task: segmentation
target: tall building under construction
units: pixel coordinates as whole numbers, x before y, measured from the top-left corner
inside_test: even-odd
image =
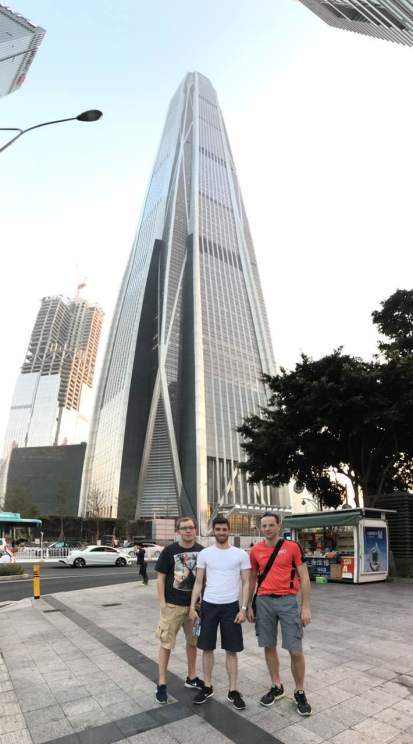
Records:
[[[26,355],[18,377],[12,402],[5,439],[4,454],[6,458],[13,447],[46,446],[77,443],[87,440],[92,407],[92,385],[103,316],[102,310],[96,305],[92,305],[79,296],[71,300],[59,296],[43,297],[30,339]]]

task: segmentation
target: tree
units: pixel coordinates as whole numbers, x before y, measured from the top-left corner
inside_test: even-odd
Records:
[[[301,482],[326,505],[337,506],[343,498],[343,487],[334,480],[334,474],[341,474],[349,478],[353,486],[357,506],[362,492],[365,505],[373,506],[377,496],[387,491],[406,489],[413,486],[413,367],[411,359],[393,360],[382,364],[377,361],[369,362],[343,354],[339,348],[333,354],[316,361],[304,355],[293,371],[288,373],[283,368],[277,376],[264,378],[271,393],[268,408],[263,409],[261,416],[248,417],[239,429],[244,438],[243,446],[248,460],[242,465],[253,482],[262,480],[279,487],[294,478]]]
[[[88,505],[88,517],[94,517],[96,526],[96,541],[99,541],[100,537],[100,521],[104,516],[104,512],[106,504],[106,500],[102,491],[97,487],[97,486],[93,485],[92,486],[89,492]]]
[[[387,359],[401,358],[407,358],[413,354],[413,290],[398,290],[387,299],[381,303],[381,310],[372,312],[373,322],[378,326],[379,330],[382,334],[390,339],[390,342],[379,342],[378,346],[381,352],[385,355]]]

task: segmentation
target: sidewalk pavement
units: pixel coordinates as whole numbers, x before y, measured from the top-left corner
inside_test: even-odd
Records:
[[[413,592],[411,583],[313,586],[313,623],[304,631],[307,665],[306,692],[314,710],[311,718],[301,718],[293,706],[288,654],[281,650],[282,676],[287,696],[267,710],[257,703],[270,686],[261,650],[256,645],[253,626],[244,626],[245,651],[240,656],[239,688],[248,704],[245,713],[236,712],[225,700],[227,688],[223,651],[217,651],[214,677],[215,697],[202,706],[192,705],[193,692],[182,685],[186,675],[185,652],[182,633],[171,658],[171,672],[168,684],[170,703],[166,706],[157,705],[154,698],[158,644],[154,636],[158,615],[155,582],[146,587],[133,582],[44,596],[37,601],[22,600],[0,611],[0,744],[24,744],[50,742],[61,744],[111,744],[115,742],[141,744],[193,744],[255,744],[318,744],[325,741],[331,744],[413,744]]]

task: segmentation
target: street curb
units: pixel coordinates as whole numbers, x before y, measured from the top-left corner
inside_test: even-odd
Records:
[[[0,582],[13,580],[13,581],[17,580],[21,580],[30,578],[29,574],[16,574],[8,576],[0,576]]]

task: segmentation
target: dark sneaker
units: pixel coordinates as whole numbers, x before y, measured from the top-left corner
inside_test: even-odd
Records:
[[[195,704],[202,704],[206,702],[208,698],[212,697],[214,695],[213,688],[212,686],[208,687],[204,685],[204,686],[196,695],[193,700],[194,705]]]
[[[167,693],[167,687],[164,683],[163,685],[157,685],[156,700],[159,704],[167,704],[168,700]]]
[[[303,690],[294,692],[294,697],[297,707],[298,713],[302,716],[310,716],[312,713],[312,709],[306,698],[305,692]]]
[[[197,677],[191,679],[187,676],[185,683],[184,683],[186,688],[191,688],[201,690],[204,688],[204,681]]]
[[[246,707],[245,701],[243,699],[241,695],[237,690],[233,690],[228,692],[227,700],[238,710],[244,710]]]
[[[270,689],[260,700],[260,704],[266,707],[272,706],[276,700],[283,698],[285,694],[284,689],[282,683],[280,686],[273,685]]]

